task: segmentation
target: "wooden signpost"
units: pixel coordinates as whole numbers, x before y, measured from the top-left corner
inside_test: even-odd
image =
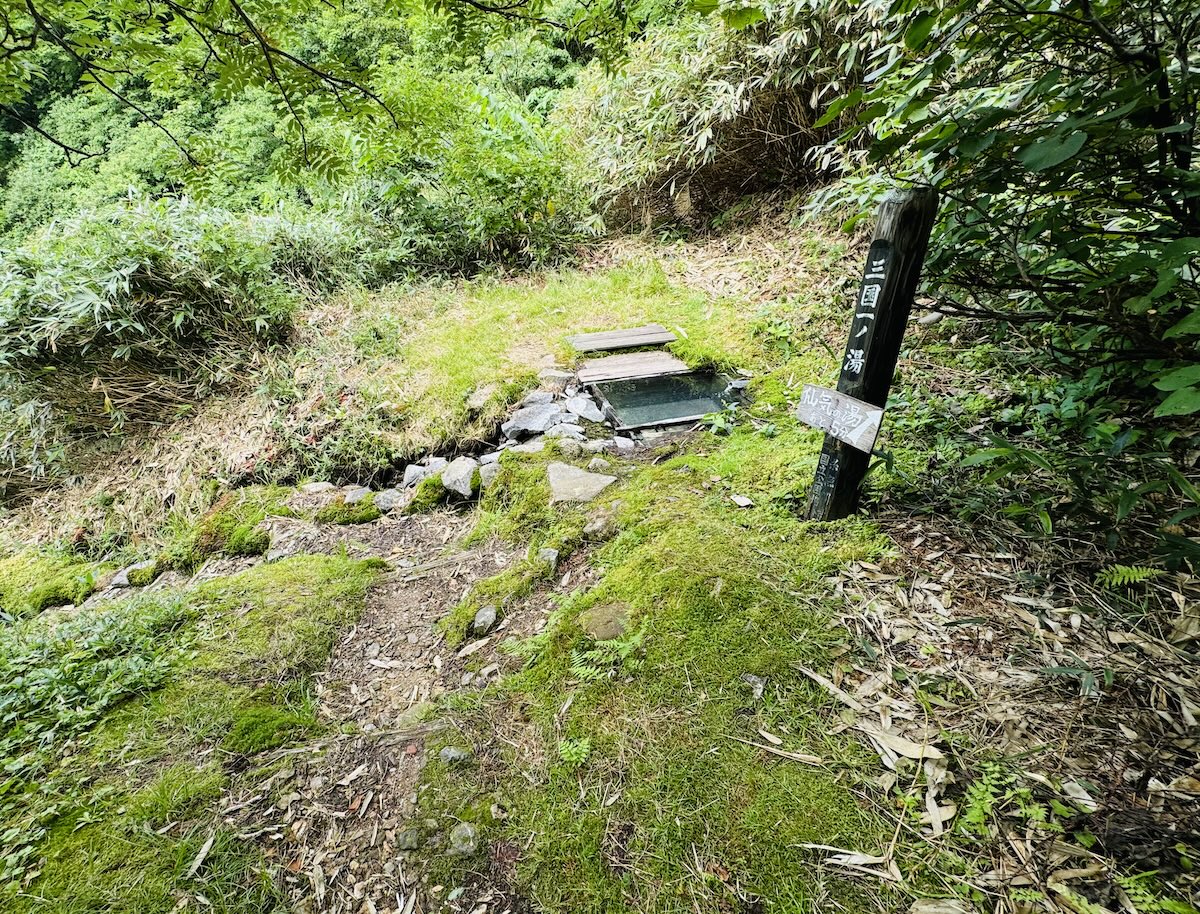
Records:
[[[807,387],[797,414],[801,419],[827,432],[809,499],[807,517],[821,521],[847,517],[857,509],[860,485],[868,467],[871,451],[893,377],[937,207],[937,191],[930,186],[890,193],[880,206],[876,228],[855,303],[854,314],[836,392]],[[822,393],[833,395],[828,401],[820,401]],[[872,420],[864,411],[875,409]]]

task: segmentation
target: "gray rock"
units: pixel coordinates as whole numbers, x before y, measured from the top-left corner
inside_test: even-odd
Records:
[[[422,466],[418,464],[409,464],[404,471],[402,486],[406,488],[410,488],[414,487],[433,472],[430,468]]]
[[[473,632],[482,636],[492,629],[496,622],[497,618],[497,608],[492,605],[487,605],[480,608],[475,615],[472,625]]]
[[[568,437],[561,437],[557,439],[557,449],[562,456],[573,459],[581,456],[584,452],[583,443],[574,438]]]
[[[449,463],[448,459],[438,456],[434,456],[425,459],[422,464],[432,472],[430,473],[435,473],[445,468]]]
[[[582,613],[579,619],[581,627],[594,641],[608,641],[617,639],[627,630],[629,622],[628,606],[621,603],[609,603],[595,606]]]
[[[449,491],[453,492],[465,498],[469,498],[474,493],[474,476],[480,465],[475,459],[467,456],[462,456],[457,458],[441,471],[442,485]]]
[[[591,459],[587,465],[587,470],[591,472],[601,472],[610,469],[611,465],[609,461],[601,457],[597,456]]]
[[[440,750],[439,757],[443,763],[450,765],[461,764],[471,760],[471,753],[465,749],[455,746],[447,746]]]
[[[502,432],[506,437],[513,438],[523,435],[541,433],[567,418],[568,414],[557,404],[550,402],[537,404],[519,409],[501,427]]]
[[[299,487],[301,492],[305,494],[317,494],[329,491],[335,488],[332,482],[325,481],[306,483]]]
[[[603,414],[592,398],[582,395],[576,395],[565,401],[564,405],[567,410],[586,420],[594,422],[602,422],[604,418]]]
[[[529,406],[539,404],[552,403],[555,398],[553,392],[542,390],[536,390],[526,395],[521,402],[523,406]]]
[[[448,840],[447,853],[452,856],[471,856],[478,850],[479,844],[478,830],[473,824],[466,822],[459,822],[449,833]]]
[[[387,488],[379,492],[375,495],[374,504],[381,512],[386,513],[390,512],[400,505],[410,496],[395,488]]]
[[[545,431],[545,436],[549,438],[569,437],[581,440],[584,438],[584,428],[574,423],[566,422],[562,422],[550,427]]]
[[[497,462],[501,455],[502,451],[495,451],[493,452],[486,453],[480,456],[479,461],[481,465],[488,465]]]
[[[156,560],[150,559],[129,566],[119,571],[112,579],[108,586],[112,589],[122,589],[131,587],[129,579],[129,574],[151,569],[155,566]]]
[[[508,449],[509,453],[532,454],[541,453],[545,447],[544,440],[540,437],[518,445],[516,445]]]
[[[635,448],[636,444],[634,440],[630,438],[622,436],[615,436],[612,440],[613,444],[618,451],[626,452],[631,451]]]
[[[356,504],[367,498],[371,493],[371,489],[364,486],[349,486],[344,489],[343,502],[348,505]]]
[[[559,550],[549,547],[540,548],[537,554],[537,560],[548,565],[552,574],[557,570],[559,559]]]
[[[407,828],[397,833],[396,840],[396,847],[400,850],[414,850],[420,848],[423,842],[421,830],[417,828]]]
[[[547,469],[551,493],[551,503],[566,502],[587,502],[593,499],[608,486],[618,479],[614,476],[591,473],[568,464],[556,462],[549,464]]]
[[[613,447],[612,439],[592,439],[587,441],[583,442],[583,447],[586,452],[591,453],[601,453],[606,451]]]
[[[487,489],[499,474],[501,468],[498,462],[485,464],[480,467],[480,483],[481,489]]]

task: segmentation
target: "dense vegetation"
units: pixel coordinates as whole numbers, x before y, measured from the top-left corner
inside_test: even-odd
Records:
[[[707,5],[440,4],[430,8],[364,0],[334,6],[298,0],[249,8],[233,1],[196,8],[166,3],[6,8],[0,158],[0,387],[3,454],[12,485],[66,468],[72,441],[185,411],[198,394],[226,384],[264,348],[287,342],[290,311],[307,295],[355,286],[545,262],[607,226],[706,228],[752,192],[821,188],[808,205],[864,218],[881,192],[897,181],[934,181],[945,199],[926,274],[931,305],[966,320],[962,332],[997,343],[985,361],[1006,375],[1005,390],[988,403],[990,446],[959,448],[978,475],[967,477],[1036,528],[1088,525],[1115,543],[1124,524],[1159,527],[1171,563],[1195,554],[1185,533],[1199,508],[1187,464],[1200,411],[1200,366],[1196,364],[1200,187],[1194,163],[1197,19],[1189,2],[1022,3]]]

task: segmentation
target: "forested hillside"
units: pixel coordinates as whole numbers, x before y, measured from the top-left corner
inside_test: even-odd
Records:
[[[1195,0],[986,0],[982,2],[583,0],[0,0],[0,838],[0,908],[16,911],[631,911],[1188,912],[1200,905],[1196,639],[1200,637],[1200,7]],[[795,417],[804,385],[836,382],[878,204],[892,190],[932,185],[941,200],[859,513],[828,525],[803,517],[822,440]],[[629,431],[585,377],[579,333],[657,326],[679,370],[728,380],[726,405],[673,430]]]

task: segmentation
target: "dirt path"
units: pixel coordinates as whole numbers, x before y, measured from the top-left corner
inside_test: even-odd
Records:
[[[476,581],[503,569],[516,555],[483,548],[463,550],[455,546],[470,526],[471,516],[444,511],[422,516],[392,518],[356,528],[304,530],[303,552],[321,552],[343,546],[353,553],[386,557],[395,570],[374,587],[362,618],[342,638],[315,684],[320,714],[334,734],[310,745],[277,752],[272,759],[278,770],[240,796],[230,796],[225,811],[226,822],[260,844],[268,858],[282,866],[286,891],[298,912],[419,912],[417,874],[405,863],[403,851],[411,844],[417,785],[425,759],[425,739],[446,723],[430,717],[434,702],[449,689],[461,687],[461,675],[435,626]]]

